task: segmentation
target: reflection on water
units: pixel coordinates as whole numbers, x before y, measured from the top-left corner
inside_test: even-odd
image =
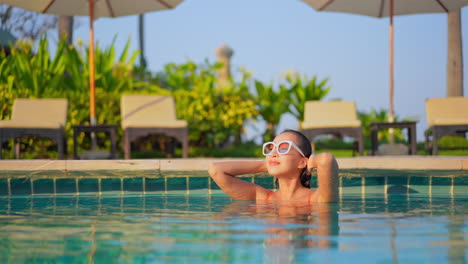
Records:
[[[262,223],[261,229],[264,235],[263,241],[264,253],[264,260],[268,263],[295,263],[302,258],[306,259],[310,249],[324,249],[335,248],[337,244],[334,238],[339,233],[338,208],[338,204],[315,204],[311,206],[297,206],[289,204],[263,204],[252,205],[251,203],[236,201],[225,207],[218,217],[242,218],[258,220]],[[239,212],[244,212],[240,217]]]
[[[314,261],[345,262],[354,259],[366,263],[437,263],[441,262],[465,263],[468,244],[464,239],[467,228],[465,221],[468,204],[466,198],[428,198],[419,196],[395,195],[386,199],[382,196],[367,197],[353,196],[345,197],[340,204],[316,204],[312,206],[279,205],[232,201],[224,195],[204,196],[161,196],[157,195],[135,196],[117,196],[88,196],[12,197],[0,198],[0,263],[48,262],[63,263],[75,262],[102,263],[140,263],[144,262],[157,263],[302,263]]]

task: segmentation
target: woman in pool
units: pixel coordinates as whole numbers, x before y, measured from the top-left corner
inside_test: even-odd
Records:
[[[209,174],[222,190],[233,199],[240,200],[255,200],[259,202],[298,202],[310,204],[314,202],[335,202],[338,198],[338,165],[333,155],[329,153],[322,153],[315,156],[312,152],[310,142],[302,133],[294,130],[286,130],[277,136],[274,141],[263,144],[263,153],[267,158],[262,161],[233,161],[212,163],[209,169]],[[235,177],[244,174],[257,173],[260,172],[267,172],[278,180],[279,186],[278,191],[272,191],[255,184],[244,181]],[[310,183],[311,173],[313,169],[317,169],[318,183],[318,188],[314,190],[310,189]]]

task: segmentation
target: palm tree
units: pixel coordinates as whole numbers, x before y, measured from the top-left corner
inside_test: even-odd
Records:
[[[306,77],[302,77],[296,73],[289,73],[286,77],[287,82],[291,87],[288,89],[291,91],[290,95],[291,103],[290,101],[291,107],[290,112],[297,118],[299,122],[303,122],[304,118],[304,109],[306,101],[321,100],[330,92],[331,88],[332,87],[327,84],[328,78],[319,81],[315,75],[311,80]]]
[[[267,128],[263,136],[264,141],[270,141],[274,139],[276,135],[276,130],[281,118],[283,114],[289,112],[289,92],[284,85],[280,85],[279,91],[275,91],[272,84],[265,85],[259,81],[255,81],[255,86],[257,95],[256,99],[256,103],[258,110],[259,114],[267,124]]]
[[[139,41],[139,45],[141,53],[140,54],[140,65],[144,70],[146,67],[146,62],[144,48],[144,14],[140,14],[138,17],[138,23]]]
[[[59,39],[64,38],[65,38],[68,44],[71,45],[73,44],[73,24],[74,20],[73,16],[59,16],[58,21],[58,29]]]

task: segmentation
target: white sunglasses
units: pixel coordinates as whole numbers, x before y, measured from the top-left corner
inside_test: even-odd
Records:
[[[285,140],[287,141],[282,141],[278,143],[271,142],[267,142],[263,144],[263,155],[267,156],[272,154],[275,148],[277,149],[277,153],[280,154],[286,154],[290,152],[291,147],[295,148],[304,158],[305,156],[299,147],[293,142],[289,140]]]

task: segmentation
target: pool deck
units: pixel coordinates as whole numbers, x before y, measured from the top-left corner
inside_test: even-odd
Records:
[[[190,158],[188,159],[152,159],[130,160],[0,160],[0,171],[84,171],[115,170],[142,171],[155,170],[160,172],[181,171],[206,171],[212,162],[234,160],[257,160],[259,159],[222,158]],[[340,169],[371,169],[394,170],[468,170],[468,156],[455,156],[457,157],[439,156],[435,157],[429,156],[382,156],[378,157],[337,158]]]

